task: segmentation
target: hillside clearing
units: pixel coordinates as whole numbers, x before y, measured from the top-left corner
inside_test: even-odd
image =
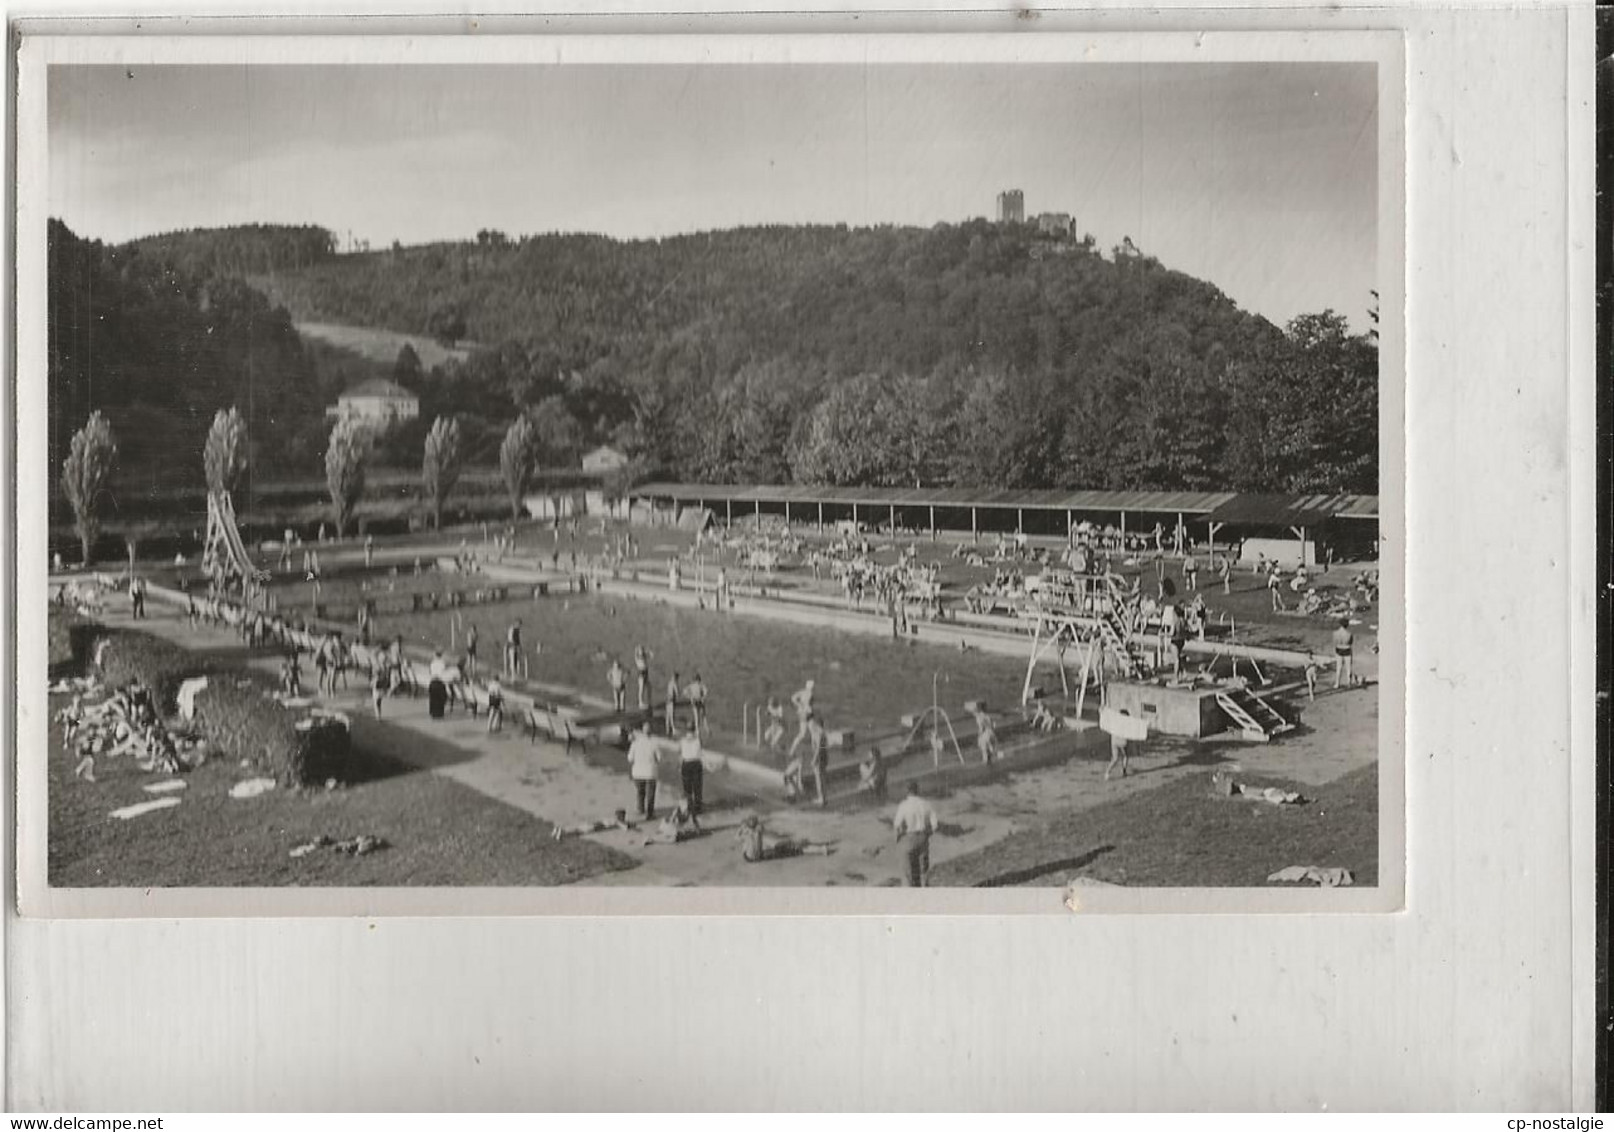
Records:
[[[357,354],[369,360],[391,365],[405,344],[413,347],[426,370],[451,362],[462,362],[468,357],[475,344],[467,343],[451,349],[430,338],[383,329],[323,322],[299,322],[293,324],[298,334]]]

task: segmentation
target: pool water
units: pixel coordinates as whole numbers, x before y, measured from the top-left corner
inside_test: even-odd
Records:
[[[605,675],[614,655],[628,672],[630,702],[634,701],[633,652],[642,643],[651,653],[651,684],[658,701],[673,670],[686,685],[698,671],[707,686],[713,725],[726,732],[740,732],[744,706],[763,704],[772,693],[786,706],[787,743],[797,724],[788,699],[809,677],[815,681],[815,701],[830,729],[851,728],[864,738],[903,732],[901,717],[931,706],[934,685],[938,703],[958,721],[966,700],[984,700],[994,712],[1018,705],[1025,672],[1024,660],[872,635],[773,622],[757,617],[700,611],[614,597],[556,597],[462,609],[462,622],[478,624],[482,664],[497,664],[507,626],[520,616],[533,680],[567,685],[605,700],[611,694]],[[449,649],[452,610],[378,618],[380,633],[403,635],[407,643]],[[1058,682],[1051,669],[1041,679]],[[463,628],[456,640],[463,647]]]

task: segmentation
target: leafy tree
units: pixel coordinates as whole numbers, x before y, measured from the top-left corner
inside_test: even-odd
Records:
[[[1058,478],[1058,464],[1064,432],[1064,420],[1049,382],[1025,380],[1012,373],[994,369],[977,375],[959,409],[956,482],[968,486],[1041,488],[1054,486]]]
[[[1290,322],[1286,332],[1293,346],[1295,406],[1291,425],[1307,457],[1291,476],[1290,490],[1377,492],[1378,392],[1377,349],[1370,337],[1352,337],[1343,318],[1331,310],[1317,314],[1299,316]]]
[[[806,419],[791,456],[791,469],[797,481],[827,484],[867,484],[881,486],[920,486],[941,481],[950,423],[949,416],[935,403],[929,383],[908,376],[890,380],[875,374],[865,374],[836,385]]]
[[[85,426],[74,435],[62,472],[62,488],[73,509],[81,545],[83,565],[91,565],[94,542],[99,532],[99,511],[101,498],[117,465],[118,449],[110,424],[103,414],[98,411],[91,414]]]
[[[523,501],[535,467],[536,436],[531,422],[526,415],[521,415],[509,426],[500,448],[500,467],[510,504],[512,518],[520,518]]]
[[[576,461],[582,444],[581,432],[577,422],[566,405],[564,398],[557,396],[547,398],[534,407],[531,413],[534,429],[535,460],[544,467],[568,467]]]
[[[209,492],[216,494],[233,493],[246,469],[248,461],[247,435],[245,422],[235,407],[217,412],[204,445],[203,456],[204,469]]]
[[[438,417],[426,437],[423,452],[422,472],[423,490],[432,507],[434,527],[440,528],[443,505],[458,480],[462,470],[461,436],[458,422],[452,418]]]
[[[367,465],[372,439],[369,428],[356,417],[344,417],[332,428],[325,457],[327,487],[332,503],[338,539],[344,536],[364,491]]]
[[[427,332],[442,345],[452,348],[467,335],[467,325],[463,311],[457,304],[445,303],[435,307],[429,312],[426,322]]]
[[[393,379],[406,387],[413,389],[420,380],[424,372],[421,360],[417,352],[411,344],[406,342],[400,349],[393,370]]]

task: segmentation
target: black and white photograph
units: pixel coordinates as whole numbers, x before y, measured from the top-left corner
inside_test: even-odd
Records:
[[[11,703],[5,1097],[11,1111],[159,1118],[168,1111],[1484,1111],[1526,1127],[1595,1103],[1601,972],[1597,887],[1600,561],[1596,543],[1600,276],[1592,10],[1428,6],[627,13],[18,19],[14,32],[13,284],[10,534]]]
[[[908,888],[1038,890],[1050,908],[1161,890],[1302,894],[1401,906],[1399,431],[1399,263],[1386,259],[1401,201],[1380,61],[1346,56],[933,60],[864,53],[855,60],[639,58],[507,62],[52,62],[44,86],[43,426],[25,454],[47,493],[48,541],[18,547],[44,567],[49,682],[45,750],[22,752],[23,789],[37,791],[49,889],[859,889],[868,909]]]

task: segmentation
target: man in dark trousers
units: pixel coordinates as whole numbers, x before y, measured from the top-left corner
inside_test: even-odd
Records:
[[[703,751],[699,732],[696,724],[692,722],[688,730],[680,742],[680,772],[682,792],[692,814],[698,819],[703,809],[703,782],[704,778]]]
[[[905,847],[907,884],[911,887],[927,887],[930,868],[929,846],[930,838],[940,825],[936,810],[920,794],[918,784],[910,781],[905,799],[899,805],[893,817],[893,826],[898,844]]]

